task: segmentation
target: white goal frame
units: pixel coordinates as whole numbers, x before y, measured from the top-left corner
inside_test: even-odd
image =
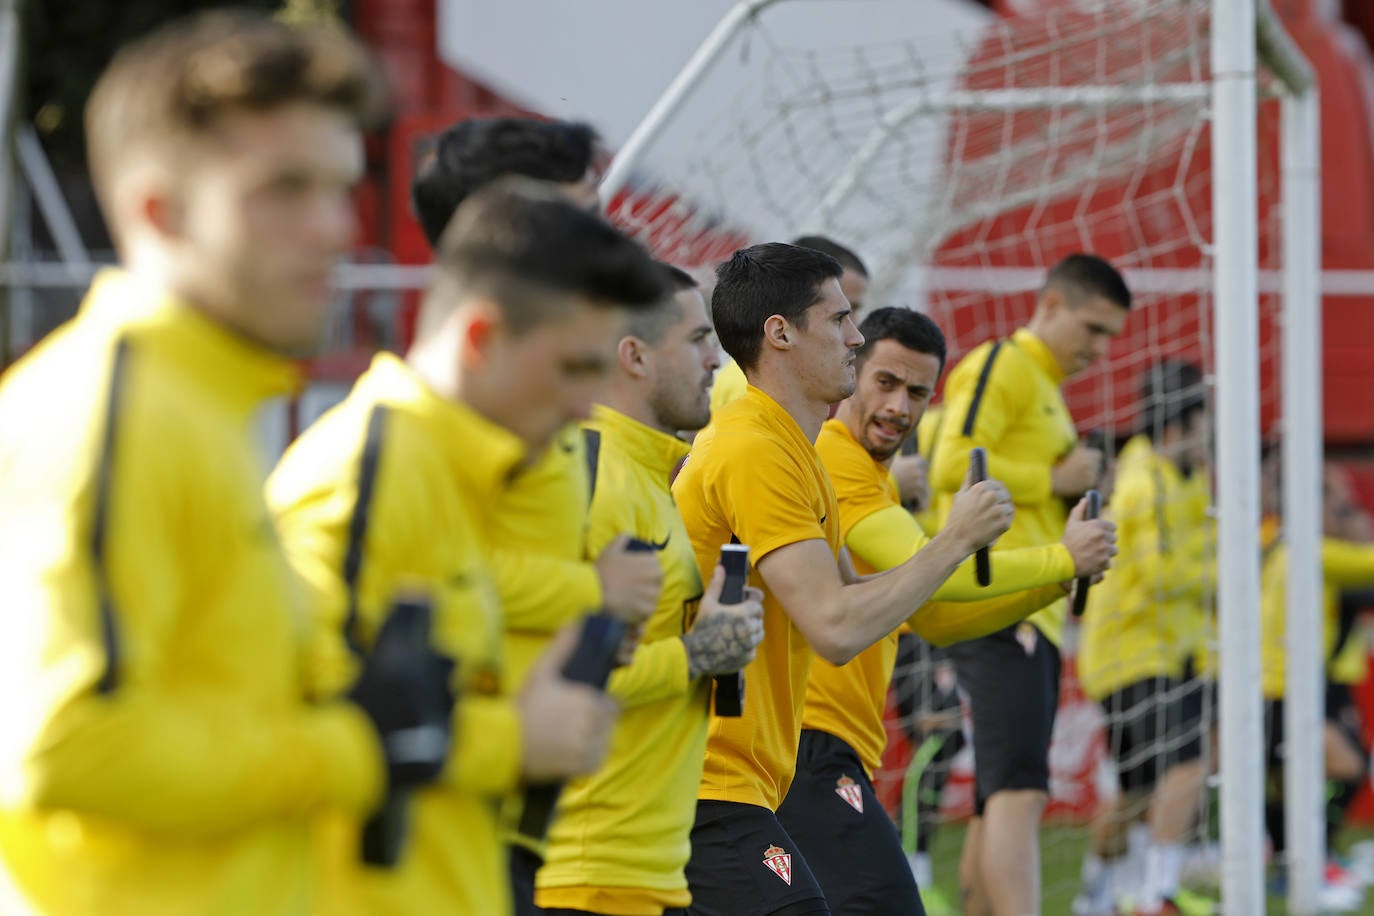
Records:
[[[1215,311],[1216,423],[1219,516],[1220,740],[1223,903],[1228,913],[1260,913],[1265,910],[1263,790],[1264,774],[1260,650],[1259,456],[1260,452],[1259,289],[1257,186],[1257,65],[1260,60],[1277,79],[1282,121],[1282,385],[1284,536],[1289,555],[1286,628],[1285,785],[1290,913],[1316,915],[1324,868],[1321,633],[1303,618],[1305,609],[1320,606],[1321,381],[1320,132],[1318,91],[1312,68],[1292,42],[1266,0],[1211,0],[1211,82],[1185,86],[1083,86],[1021,90],[953,91],[887,115],[822,197],[808,226],[826,230],[828,220],[867,163],[907,119],[934,109],[1016,110],[1050,105],[1140,103],[1168,99],[1211,100],[1214,235],[1210,284]],[[613,161],[600,189],[605,202],[624,189],[648,148],[724,52],[768,9],[787,0],[741,0],[724,16],[644,118]]]

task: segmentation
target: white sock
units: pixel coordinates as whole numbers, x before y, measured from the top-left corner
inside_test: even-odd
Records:
[[[1147,909],[1158,907],[1164,899],[1175,897],[1178,893],[1182,863],[1182,848],[1179,843],[1153,844],[1146,853],[1146,869],[1143,899],[1143,903]]]
[[[1080,872],[1081,884],[1080,899],[1085,902],[1090,910],[1105,910],[1112,906],[1112,881],[1120,860],[1106,860],[1094,853],[1088,852],[1084,857]]]
[[[917,888],[925,889],[933,886],[933,868],[929,853],[914,853],[907,856]]]

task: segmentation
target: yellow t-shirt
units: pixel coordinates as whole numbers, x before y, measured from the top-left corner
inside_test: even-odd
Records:
[[[1016,507],[1012,528],[998,540],[995,550],[1051,544],[1063,537],[1068,511],[1061,499],[1052,495],[1051,468],[1074,448],[1078,436],[1059,387],[1066,376],[1044,342],[1023,327],[1008,340],[985,343],[974,349],[952,370],[945,385],[945,411],[931,469],[932,489],[952,493],[960,489],[967,474],[969,450],[978,445],[987,449],[988,473],[1006,486]],[[1060,645],[1066,606],[1061,600],[1029,618],[1054,645]],[[985,373],[994,347],[997,353]]]
[[[358,860],[360,819],[335,818],[322,826],[322,882],[326,903],[319,911],[334,914],[438,913],[501,914],[510,908],[506,850],[498,817],[499,801],[517,787],[521,755],[520,722],[504,676],[502,614],[488,564],[486,536],[499,493],[525,450],[517,438],[467,407],[436,396],[401,359],[380,353],[343,402],[323,416],[292,445],[269,480],[268,495],[292,564],[312,587],[317,628],[312,675],[323,695],[341,694],[351,685],[359,666],[345,638],[369,646],[399,592],[419,588],[435,602],[432,639],[438,649],[456,660],[458,702],[453,716],[453,750],[442,780],[411,793],[408,842],[397,865],[387,869],[367,867]],[[380,435],[371,495],[360,504],[359,483],[366,443],[375,427]],[[353,589],[344,578],[345,560],[361,517],[361,564]]]
[[[986,588],[977,585],[973,561],[965,562],[937,591],[932,600],[915,611],[905,627],[931,642],[942,644],[983,635],[1004,627],[1064,595],[1056,583],[1071,579],[1074,570],[1072,557],[1061,543],[1048,546],[1005,552],[999,556],[993,584]],[[854,437],[842,421],[833,418],[824,424],[815,446],[835,486],[843,535],[858,573],[870,574],[892,568],[910,558],[928,541],[924,533],[900,504],[897,488],[885,466],[873,458]],[[803,715],[803,728],[821,730],[842,739],[854,749],[871,775],[879,765],[887,737],[883,716],[898,648],[897,630],[840,667],[818,657],[812,664]]]
[[[1185,478],[1173,463],[1156,453],[1148,436],[1131,438],[1119,456],[1115,489],[1108,514],[1117,525],[1119,553],[1103,581],[1093,588],[1081,627],[1077,671],[1086,693],[1096,700],[1145,678],[1181,676],[1187,660],[1205,649],[1216,571],[1214,522],[1208,517],[1209,487],[1205,474]]]
[[[750,385],[745,396],[724,408],[699,436],[672,489],[702,570],[717,566],[720,548],[734,539],[750,547],[751,566],[778,548],[813,539],[823,540],[837,558],[841,543],[836,496],[815,449],[792,417],[764,392]],[[813,654],[806,639],[753,568],[749,583],[764,590],[764,637],[754,661],[745,669],[745,702],[741,718],[711,718],[699,798],[752,804],[775,810],[785,796],[794,775],[806,682]]]
[[[718,369],[714,378],[710,396],[710,409],[713,416],[727,405],[743,396],[748,386],[746,377],[742,369],[733,359],[729,359]]]
[[[596,553],[623,531],[656,546],[665,575],[657,609],[648,622],[631,664],[615,671],[607,690],[623,705],[606,761],[595,775],[568,784],[560,801],[559,816],[550,831],[544,867],[538,872],[536,902],[544,908],[567,908],[619,916],[656,916],[665,908],[685,907],[691,902],[684,873],[707,732],[709,683],[705,678],[689,679],[686,651],[681,639],[695,613],[704,589],[695,554],[669,488],[670,475],[689,449],[684,442],[598,404],[588,425],[598,449],[597,474],[589,517],[588,552]]]
[[[1321,549],[1324,582],[1322,610],[1313,612],[1313,624],[1317,623],[1316,616],[1320,612],[1323,631],[1323,656],[1328,662],[1329,673],[1339,629],[1340,594],[1343,590],[1374,587],[1374,545],[1324,538]],[[1284,695],[1286,677],[1285,648],[1287,556],[1286,546],[1280,539],[1268,553],[1262,571],[1261,611],[1262,619],[1262,685],[1266,699],[1278,699]],[[1351,666],[1346,658],[1336,673],[1340,682],[1348,683],[1361,681],[1365,672],[1358,664]]]

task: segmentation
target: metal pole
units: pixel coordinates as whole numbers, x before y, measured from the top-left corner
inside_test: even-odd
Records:
[[[1285,641],[1284,778],[1288,912],[1294,916],[1316,916],[1325,863],[1323,719],[1323,645],[1321,627],[1312,625],[1313,609],[1322,607],[1321,541],[1322,393],[1320,264],[1321,260],[1319,99],[1315,89],[1282,99],[1284,292],[1282,305],[1283,411],[1283,527],[1287,557]]]
[[[1263,742],[1260,678],[1260,611],[1258,471],[1259,451],[1257,248],[1256,10],[1247,0],[1212,0],[1211,61],[1213,84],[1212,158],[1215,343],[1217,379],[1217,465],[1226,472],[1218,475],[1219,539],[1218,599],[1220,626],[1220,762],[1222,782],[1223,906],[1228,914],[1264,913],[1262,788]]]
[[[603,207],[624,188],[647,148],[662,130],[663,126],[696,89],[703,75],[749,21],[764,9],[779,0],[740,0],[717,24],[637,127],[615,157],[599,187],[599,194]]]

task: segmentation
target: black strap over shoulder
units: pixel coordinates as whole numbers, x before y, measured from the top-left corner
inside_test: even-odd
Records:
[[[105,668],[96,684],[96,691],[101,694],[111,694],[118,686],[121,651],[116,623],[117,611],[110,582],[107,551],[111,491],[113,481],[119,414],[125,385],[129,349],[127,340],[121,338],[116,344],[106,404],[104,433],[96,473],[91,551],[97,587],[101,636],[105,651]]]
[[[598,472],[601,433],[597,430],[583,427],[582,431],[585,449],[585,457],[588,475],[588,495],[589,503],[595,492]]]
[[[973,397],[970,403],[965,419],[962,433],[964,437],[971,437],[974,431],[977,414],[980,408],[982,399],[989,380],[994,362],[1004,342],[1000,341],[994,343],[985,361],[978,380]]]
[[[349,537],[344,559],[343,576],[347,594],[348,607],[344,625],[344,635],[355,655],[362,656],[365,652],[358,629],[359,614],[357,586],[360,574],[367,531],[370,519],[370,508],[377,475],[388,410],[380,406],[373,409],[369,417],[364,446],[360,462],[355,504],[349,526]]]

